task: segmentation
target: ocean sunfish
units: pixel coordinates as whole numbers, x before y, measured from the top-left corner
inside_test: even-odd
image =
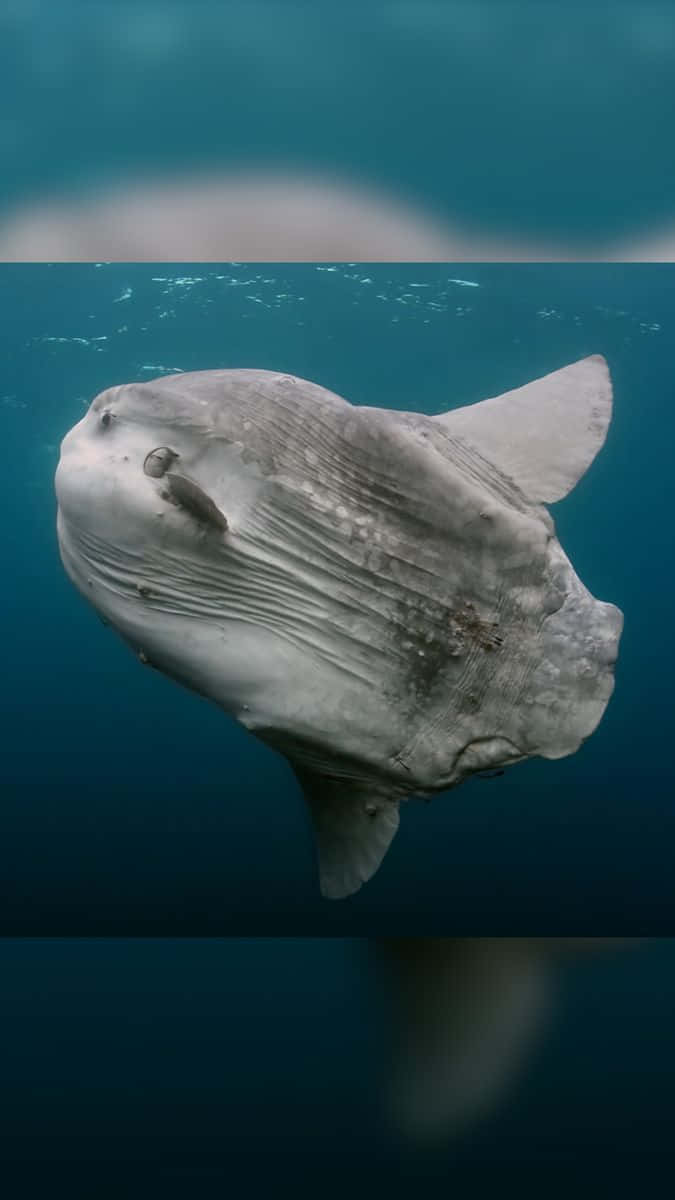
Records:
[[[74,585],[147,664],[211,700],[290,761],[304,791],[316,834],[322,895],[336,899],[353,893],[377,870],[398,827],[400,801],[450,789],[478,772],[493,771],[536,755],[553,759],[574,753],[597,726],[609,701],[623,618],[617,607],[596,600],[582,584],[556,538],[546,504],[567,495],[604,443],[611,414],[611,384],[605,359],[593,355],[503,395],[434,416],[352,404],[315,383],[263,369],[208,370],[109,387],[62,441],[56,477],[58,538],[63,564]]]

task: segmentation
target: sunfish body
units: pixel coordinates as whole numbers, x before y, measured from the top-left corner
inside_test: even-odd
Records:
[[[84,418],[64,437],[56,478],[59,547],[66,572],[95,608],[150,665],[211,700],[291,761],[307,798],[316,834],[322,893],[331,898],[351,894],[376,871],[398,827],[399,801],[412,794],[432,795],[479,773],[535,756],[556,758],[573,753],[598,725],[611,694],[622,616],[618,609],[591,597],[558,543],[545,502],[557,501],[573,487],[603,444],[611,414],[611,386],[606,363],[595,355],[496,398],[434,416],[353,405],[322,387],[289,375],[250,369],[202,371],[113,387],[96,396]]]

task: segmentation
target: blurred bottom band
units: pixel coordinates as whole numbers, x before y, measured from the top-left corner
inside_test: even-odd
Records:
[[[125,1179],[256,1180],[256,1189],[276,1187],[278,1171],[316,1186],[331,1163],[324,1189],[330,1194],[355,1171],[395,1192],[420,1174],[488,1192],[509,1171],[533,1178],[553,1169],[578,1170],[584,1177],[666,1166],[672,1153],[668,1129],[673,1117],[675,945],[670,939],[638,943],[615,939],[421,939],[372,940],[312,939],[200,940],[8,940],[0,942],[3,1087],[0,1147],[5,1175],[60,1169],[96,1188],[96,1172],[118,1170]]]

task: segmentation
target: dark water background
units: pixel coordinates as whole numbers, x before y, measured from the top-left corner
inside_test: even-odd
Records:
[[[2,1069],[0,1152],[5,1195],[224,1195],[366,1196],[453,1195],[465,1196],[524,1195],[668,1195],[672,1168],[675,966],[673,941],[580,957],[559,974],[555,1018],[499,1103],[461,1137],[443,1139],[429,1149],[410,1144],[382,1118],[380,1081],[386,1069],[386,1010],[365,944],[342,939],[258,940],[35,940],[0,941],[0,1046]]]
[[[0,267],[3,581],[2,798],[0,805],[0,932],[40,934],[586,934],[669,933],[675,928],[673,767],[673,486],[675,276],[670,266],[516,266],[114,265]],[[473,781],[427,805],[406,804],[398,833],[378,874],[352,899],[330,903],[319,898],[312,841],[301,795],[286,763],[205,702],[142,667],[71,587],[57,557],[53,484],[59,441],[102,387],[175,370],[252,366],[290,372],[316,381],[355,402],[434,412],[508,390],[592,352],[606,355],[615,384],[615,413],[606,446],[571,496],[552,508],[562,544],[590,592],[626,613],[614,696],[599,728],[575,756],[554,762],[533,761],[511,768],[501,779]]]

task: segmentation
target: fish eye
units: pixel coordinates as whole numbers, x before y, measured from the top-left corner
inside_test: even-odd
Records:
[[[101,425],[105,428],[107,428],[112,424],[113,414],[109,410],[105,410],[102,414],[100,420]]]
[[[145,474],[151,477],[158,478],[162,477],[179,455],[167,446],[160,446],[149,452],[144,461],[143,469]]]

